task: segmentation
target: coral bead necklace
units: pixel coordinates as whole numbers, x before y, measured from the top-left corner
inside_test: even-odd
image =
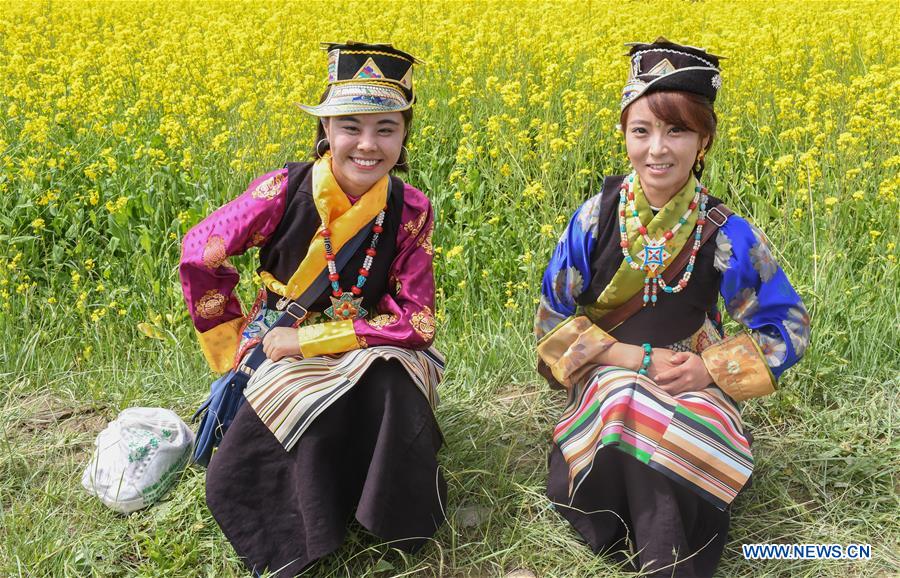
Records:
[[[636,174],[633,173],[623,181],[620,191],[619,210],[620,236],[620,246],[625,260],[632,269],[645,271],[643,294],[643,307],[649,303],[655,306],[660,288],[667,293],[677,293],[683,290],[688,284],[701,243],[703,226],[706,222],[706,207],[708,200],[708,190],[698,183],[694,196],[687,209],[675,225],[663,233],[662,237],[655,239],[649,237],[647,227],[641,223],[638,211],[635,205],[634,182]],[[666,243],[674,238],[679,229],[685,224],[693,211],[699,207],[699,211],[689,260],[681,279],[673,286],[667,285],[661,274],[656,271],[663,266],[671,256],[666,249]],[[630,243],[626,228],[626,205],[635,226],[643,241],[643,249],[636,255],[642,262],[638,264],[629,252]]]
[[[362,266],[358,271],[357,280],[349,292],[343,292],[339,282],[340,277],[334,261],[335,257],[330,236],[330,230],[325,226],[320,232],[324,243],[326,260],[332,289],[331,305],[324,313],[333,320],[351,320],[365,317],[368,313],[362,306],[362,288],[365,283],[372,265],[373,260],[377,253],[376,249],[380,235],[383,231],[386,207],[376,217],[372,230],[372,237],[370,245],[366,250],[366,256]]]

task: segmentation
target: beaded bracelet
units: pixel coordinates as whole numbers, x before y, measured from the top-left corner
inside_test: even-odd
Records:
[[[651,353],[652,349],[650,343],[645,343],[642,345],[644,354],[641,365],[638,371],[639,374],[644,375],[648,375],[648,369],[651,362]]]

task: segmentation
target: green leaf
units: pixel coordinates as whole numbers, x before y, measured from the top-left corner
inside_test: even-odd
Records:
[[[138,330],[145,336],[152,339],[161,340],[166,340],[161,330],[157,327],[145,322],[141,322],[137,324]]]
[[[382,559],[378,561],[373,569],[373,572],[378,573],[391,571],[395,570],[394,565],[386,560]]]
[[[141,233],[140,240],[140,244],[142,248],[145,252],[150,253],[151,251],[151,239],[149,234],[147,230],[145,230]]]

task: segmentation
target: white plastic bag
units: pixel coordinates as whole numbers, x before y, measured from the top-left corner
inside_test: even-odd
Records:
[[[82,484],[86,490],[115,511],[129,513],[150,505],[164,495],[175,482],[190,458],[194,441],[194,434],[175,413],[167,409],[137,407],[126,409],[100,433],[95,443],[95,452],[82,477]]]

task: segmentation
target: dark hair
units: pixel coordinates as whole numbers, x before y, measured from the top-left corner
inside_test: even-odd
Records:
[[[409,108],[401,112],[404,122],[405,135],[403,139],[401,152],[397,162],[391,170],[398,172],[407,172],[409,169],[409,161],[406,146],[408,140],[413,119],[413,109]],[[330,149],[330,144],[328,143],[323,124],[323,119],[319,118],[317,122],[316,136],[311,155],[313,159],[318,159],[322,157],[318,148],[322,148],[321,154]],[[327,95],[327,90],[322,95],[319,102],[323,102]],[[318,146],[323,139],[327,146],[321,147]]]
[[[686,128],[699,134],[703,138],[709,138],[705,151],[708,152],[712,147],[716,135],[717,123],[717,116],[710,100],[702,95],[681,91],[658,91],[639,97],[646,100],[649,107],[653,114],[666,123]],[[630,107],[626,107],[620,115],[620,123],[623,128],[626,126]],[[691,169],[699,179],[705,167],[705,161],[701,159],[699,171]]]

